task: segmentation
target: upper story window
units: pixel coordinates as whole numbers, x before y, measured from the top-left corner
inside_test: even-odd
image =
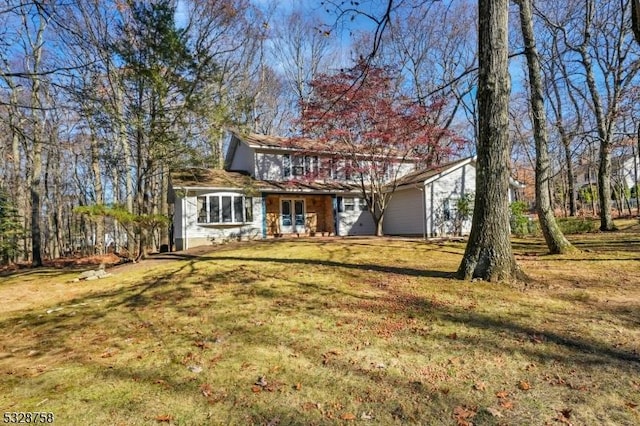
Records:
[[[198,223],[214,223],[231,224],[253,222],[253,207],[252,198],[239,195],[233,195],[213,194],[215,195],[197,196],[198,219]]]
[[[299,177],[318,174],[318,156],[296,155],[285,154],[283,157],[283,173],[284,177]]]

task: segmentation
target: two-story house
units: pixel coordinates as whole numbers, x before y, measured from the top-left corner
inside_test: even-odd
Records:
[[[374,221],[362,196],[359,180],[363,169],[379,165],[380,161],[364,153],[342,155],[317,141],[283,138],[232,131],[226,154],[224,170],[210,169],[189,169],[172,172],[170,184],[170,199],[174,206],[173,227],[174,246],[177,250],[229,240],[275,237],[286,235],[375,235]],[[417,160],[399,156],[388,169],[389,178],[395,177],[398,185],[390,200],[383,224],[384,233],[394,235],[421,235],[430,236],[450,234],[454,228],[456,201],[465,194],[475,192],[475,158],[469,158],[426,170],[417,170]],[[468,232],[470,223],[464,223],[463,232]]]
[[[225,170],[203,169],[188,169],[171,173],[171,197],[174,203],[173,233],[176,250],[228,240],[262,238],[288,234],[301,235],[373,235],[375,230],[373,220],[367,209],[348,159],[331,151],[316,141],[284,138],[253,134],[242,134],[232,130],[225,160]],[[413,162],[406,161],[399,165],[404,173],[415,169]],[[358,161],[371,161],[360,157]]]

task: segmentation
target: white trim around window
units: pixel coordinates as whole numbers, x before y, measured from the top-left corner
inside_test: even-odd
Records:
[[[206,224],[235,225],[253,222],[253,199],[240,194],[228,193],[217,193],[197,196],[197,220],[198,224]]]

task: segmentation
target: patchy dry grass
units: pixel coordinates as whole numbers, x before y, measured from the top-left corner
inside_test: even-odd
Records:
[[[52,269],[29,270],[0,278],[0,408],[4,411],[51,411],[60,425],[222,424],[431,424],[517,424],[632,425],[640,422],[640,231],[630,223],[621,232],[571,237],[584,252],[565,256],[547,256],[540,239],[514,240],[519,262],[534,281],[526,286],[458,282],[449,277],[459,264],[463,244],[448,242],[438,244],[396,239],[292,240],[269,241],[223,247],[207,254],[113,269],[114,277],[96,281],[68,283],[78,273]]]

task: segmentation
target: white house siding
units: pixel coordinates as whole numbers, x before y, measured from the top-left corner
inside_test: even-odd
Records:
[[[427,230],[428,236],[434,236],[449,235],[455,233],[454,222],[451,218],[455,215],[455,208],[457,200],[461,198],[462,194],[475,193],[476,182],[475,167],[469,164],[467,164],[462,167],[453,170],[440,176],[426,185],[425,189],[429,194],[427,202],[427,211],[429,226]],[[471,220],[466,220],[462,227],[462,233],[466,234],[470,232]],[[446,206],[448,202],[451,219],[446,220]]]
[[[457,208],[456,204],[463,194],[471,194],[475,192],[475,167],[469,163],[455,169],[447,171],[424,182],[418,182],[412,187],[400,188],[393,193],[385,214],[383,225],[384,233],[390,235],[421,235],[425,233],[429,237],[445,235],[450,235],[456,232],[454,220]],[[470,233],[471,220],[466,220],[462,225],[462,234]],[[449,213],[449,219],[446,214],[447,209]]]
[[[262,238],[263,234],[263,223],[262,200],[260,196],[252,197],[252,203],[253,221],[245,224],[203,224],[197,222],[197,196],[210,195],[244,195],[238,192],[219,191],[215,192],[202,192],[184,198],[176,197],[176,214],[174,218],[175,240],[176,250],[182,250],[198,246],[208,245],[238,240],[244,240]],[[180,212],[185,214],[178,214],[178,205],[180,205]]]
[[[635,158],[633,157],[628,158],[624,163],[619,172],[621,176],[621,178],[624,182],[627,188],[632,188],[636,182],[637,178],[640,182],[640,159],[637,155]],[[635,176],[637,172],[639,176]]]
[[[384,233],[388,235],[423,235],[425,230],[424,226],[424,214],[425,210],[423,193],[417,188],[400,189],[393,193],[386,209],[383,225]]]
[[[231,164],[229,166],[229,170],[240,171],[245,171],[252,175],[255,173],[255,155],[254,150],[243,143],[239,143],[236,149],[236,151]]]
[[[399,165],[398,170],[397,176],[400,177],[412,172],[416,170],[416,167],[414,163],[406,162],[408,163],[403,163]]]
[[[256,162],[255,167],[255,178],[261,180],[272,180],[279,181],[283,180],[283,155],[279,154],[257,152],[255,155]]]
[[[342,236],[369,235],[375,235],[375,224],[369,211],[360,210],[359,198],[355,197],[348,197],[355,199],[355,210],[351,211],[344,211],[344,197],[338,197],[338,201],[341,205],[338,209],[336,216],[336,234]]]
[[[173,233],[174,239],[183,239],[183,228],[182,224],[183,212],[183,207],[184,199],[176,197],[174,204],[173,225]]]

